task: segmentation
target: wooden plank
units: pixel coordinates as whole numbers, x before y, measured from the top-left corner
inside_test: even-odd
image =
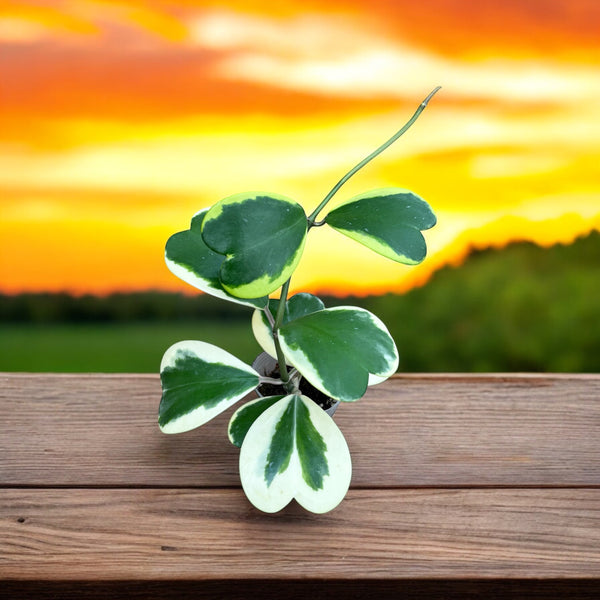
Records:
[[[598,578],[600,574],[600,489],[543,490],[505,489],[451,490],[354,490],[333,513],[319,516],[309,514],[294,504],[275,515],[263,515],[250,506],[240,490],[175,490],[153,489],[105,490],[0,490],[0,579],[19,581],[208,581],[329,579],[334,580],[478,579],[493,578]]]
[[[340,408],[335,418],[347,439],[353,456],[353,488],[448,486],[599,486],[600,478],[600,375],[401,375],[370,389],[363,400]],[[0,483],[5,486],[152,486],[209,487],[238,486],[238,451],[225,438],[229,412],[198,430],[176,436],[161,435],[155,422],[161,389],[157,375],[107,375],[1,374],[0,379],[0,457]]]

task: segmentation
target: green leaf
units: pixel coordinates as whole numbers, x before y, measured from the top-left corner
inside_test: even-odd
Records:
[[[324,309],[324,304],[318,297],[308,293],[298,293],[288,299],[286,306],[283,319],[284,324],[311,313]],[[263,310],[255,310],[252,317],[252,328],[256,339],[266,353],[277,359],[276,351],[273,340],[272,331],[268,320]],[[270,298],[268,308],[275,319],[280,300]]]
[[[266,484],[267,488],[271,486],[276,475],[284,473],[289,467],[294,449],[296,416],[296,402],[293,398],[287,405],[279,420],[275,424],[271,436],[263,472],[263,480]]]
[[[380,254],[397,262],[413,265],[422,261],[426,255],[426,243],[421,231],[433,227],[436,222],[436,217],[427,203],[414,193],[400,188],[385,188],[367,192],[354,197],[329,213],[325,220],[328,225]]]
[[[332,419],[310,399],[303,396],[291,395],[283,398],[267,409],[257,418],[246,434],[240,453],[240,476],[245,493],[251,502],[260,510],[271,513],[280,510],[294,498],[307,510],[317,513],[324,513],[336,507],[346,494],[350,483],[352,467],[349,450],[342,434]]]
[[[377,317],[368,311],[356,307],[342,306],[313,313],[288,323],[279,330],[279,339],[287,359],[313,386],[337,400],[346,401],[355,401],[363,396],[369,383],[379,383],[396,371],[398,364],[398,354],[395,344],[386,327]],[[376,377],[369,381],[371,374]]]
[[[242,300],[229,294],[222,286],[219,277],[221,266],[225,259],[222,255],[213,251],[205,244],[201,234],[201,228],[208,209],[204,209],[192,217],[190,229],[175,234],[168,239],[165,250],[165,261],[171,272],[184,281],[208,294],[230,301],[255,307],[265,307],[269,297]]]
[[[289,278],[299,262],[306,241],[307,221],[303,208],[291,199],[278,195],[257,192],[236,194],[226,198],[210,209],[202,226],[202,235],[205,242],[213,251],[226,256],[220,270],[220,280],[223,288],[238,298],[256,298],[270,293],[278,288]]]
[[[268,408],[285,396],[280,396],[272,396],[260,398],[251,401],[245,404],[236,411],[232,416],[229,423],[228,432],[229,438],[232,443],[240,448],[249,429],[256,419]]]
[[[250,367],[229,353],[213,345],[198,341],[181,341],[170,347],[163,357],[161,364],[161,380],[163,393],[159,407],[159,427],[165,433],[179,433],[193,429],[205,423],[225,410],[257,387],[259,383],[259,375]]]

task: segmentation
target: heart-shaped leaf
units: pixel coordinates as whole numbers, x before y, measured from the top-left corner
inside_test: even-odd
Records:
[[[290,297],[286,304],[283,320],[284,324],[311,313],[324,309],[324,304],[318,297],[308,293],[300,293]],[[274,358],[277,358],[270,324],[263,310],[255,310],[252,317],[252,328],[256,339],[263,349],[267,353]],[[274,319],[279,305],[279,300],[270,298],[268,307]]]
[[[181,341],[170,347],[163,357],[161,364],[161,380],[163,393],[159,407],[159,427],[165,433],[178,433],[191,430],[205,423],[228,408],[258,386],[260,377],[252,368],[224,350],[210,344],[198,341]]]
[[[363,396],[369,383],[369,373],[378,377],[370,383],[378,383],[395,372],[398,365],[398,354],[395,344],[386,327],[376,316],[366,310],[355,307],[343,306],[315,312],[288,323],[279,330],[279,340],[287,359],[312,385],[334,399],[344,401],[355,401]]]
[[[421,231],[433,227],[436,222],[436,217],[427,203],[414,193],[400,188],[384,188],[364,193],[357,196],[329,212],[325,220],[328,225],[380,254],[397,262],[413,265],[422,261],[426,255],[426,243]]]
[[[236,411],[232,416],[229,423],[228,434],[231,443],[240,448],[248,431],[254,422],[262,413],[285,396],[280,395],[278,396],[271,396],[259,398],[251,401],[245,404]]]
[[[261,414],[249,429],[242,444],[240,455],[240,475],[243,488],[251,503],[264,512],[278,512],[294,498],[307,510],[316,513],[328,512],[339,504],[349,488],[352,468],[350,455],[345,439],[331,417],[309,399],[303,396],[291,395],[280,400]]]
[[[299,262],[306,239],[307,219],[303,208],[291,199],[278,195],[258,192],[236,194],[221,201],[210,209],[202,226],[202,235],[205,242],[212,250],[227,257],[220,268],[220,280],[223,288],[238,298],[255,298],[266,295],[277,289],[289,278]]]
[[[240,299],[229,294],[222,286],[219,277],[221,266],[225,259],[223,255],[216,253],[205,244],[201,234],[202,223],[209,209],[203,209],[192,218],[190,229],[185,231],[179,232],[170,237],[165,247],[165,259],[167,266],[171,272],[184,281],[208,294],[230,301],[255,307],[266,307],[268,296],[254,299]]]

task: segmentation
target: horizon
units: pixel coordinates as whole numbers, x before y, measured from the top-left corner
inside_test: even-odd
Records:
[[[600,236],[600,230],[593,229],[567,241],[555,241],[550,244],[541,244],[534,240],[528,239],[516,239],[500,245],[479,245],[475,242],[463,249],[465,251],[457,254],[455,260],[442,263],[428,273],[427,277],[417,283],[399,291],[387,289],[376,291],[371,290],[366,293],[358,293],[354,291],[340,292],[339,290],[332,292],[325,290],[312,290],[296,289],[293,293],[308,292],[323,298],[340,299],[348,298],[365,299],[390,295],[402,296],[412,291],[426,286],[434,279],[435,275],[447,269],[459,269],[467,264],[473,256],[478,256],[489,252],[500,253],[512,247],[523,245],[545,250],[549,250],[558,246],[564,247],[569,246],[595,235]],[[85,292],[72,292],[68,290],[26,290],[13,293],[3,291],[0,286],[0,297],[39,296],[52,296],[65,295],[73,299],[79,299],[87,297],[98,299],[109,299],[113,296],[143,295],[147,294],[181,295],[187,298],[200,297],[206,297],[216,302],[223,303],[220,299],[216,298],[189,285],[185,285],[178,289],[151,288],[141,289],[117,289],[101,293]],[[239,311],[240,305],[224,302],[225,306],[230,306]],[[270,296],[275,299],[279,296],[275,293]]]

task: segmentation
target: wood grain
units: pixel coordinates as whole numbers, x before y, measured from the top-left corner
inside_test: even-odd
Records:
[[[161,435],[155,422],[161,386],[155,375],[88,375],[0,374],[0,596],[10,598],[250,598],[445,598],[600,598],[600,375],[401,375],[371,389],[362,401],[341,407],[335,417],[353,453],[353,488],[339,507],[327,515],[311,515],[293,503],[276,515],[263,515],[249,504],[239,486],[238,451],[226,441],[227,413],[198,430],[176,436]]]
[[[347,440],[353,457],[353,488],[448,486],[472,487],[483,486],[600,486],[600,375],[484,375],[401,375],[370,389],[360,402],[341,406],[335,417]],[[225,438],[230,411],[197,430],[172,437],[159,432],[156,421],[160,387],[157,375],[101,375],[1,374],[0,379],[0,482],[6,486],[85,486],[216,487],[239,486],[238,451]]]
[[[0,578],[19,580],[220,580],[269,579],[396,580],[434,577],[444,579],[557,577],[586,578],[600,575],[600,490],[354,490],[334,512],[321,516],[312,515],[293,504],[276,515],[265,515],[250,507],[240,490],[4,490],[0,492]]]

